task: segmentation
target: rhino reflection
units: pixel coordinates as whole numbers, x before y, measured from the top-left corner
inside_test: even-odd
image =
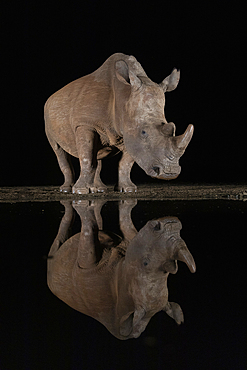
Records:
[[[131,210],[135,203],[126,201],[119,204],[119,211],[120,227],[124,238],[103,231],[100,210],[102,204],[95,201],[92,203],[84,202],[72,204],[81,218],[81,232],[68,239],[68,231],[73,219],[73,209],[70,202],[65,203],[65,214],[61,222],[58,234],[50,250],[48,262],[48,286],[53,293],[71,307],[98,320],[116,337],[120,339],[137,338],[145,329],[149,321],[154,314],[163,310],[179,324],[183,321],[183,312],[178,304],[168,301],[167,280],[169,273],[177,273],[177,260],[185,262],[192,273],[196,271],[195,262],[185,243],[180,237],[181,223],[176,217],[165,217],[150,221],[137,233],[131,219]]]

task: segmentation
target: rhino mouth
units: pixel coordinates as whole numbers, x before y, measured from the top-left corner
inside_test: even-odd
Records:
[[[158,179],[171,180],[177,178],[181,171],[181,167],[179,166],[170,166],[170,165],[163,167],[154,165],[148,172],[148,175],[154,178]]]

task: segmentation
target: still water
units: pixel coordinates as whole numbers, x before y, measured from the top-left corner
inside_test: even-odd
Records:
[[[100,204],[96,202],[68,203],[50,202],[0,203],[1,231],[1,325],[0,370],[27,369],[169,369],[246,369],[246,343],[245,296],[247,202],[237,201],[152,201],[107,202]],[[77,281],[83,276],[75,272],[75,265],[80,271],[95,263],[106,265],[104,251],[93,247],[100,240],[108,250],[117,250],[117,262],[111,265],[111,269],[117,269],[118,277],[101,270],[102,281],[95,280],[93,274],[88,280],[88,290]],[[133,240],[137,240],[138,250],[133,252],[129,258],[130,264],[143,252],[145,246],[152,244],[152,248],[142,256],[142,266],[135,267],[140,272],[136,280],[133,270],[129,275],[129,269],[121,270],[122,265],[127,263],[127,251],[133,247]],[[126,294],[121,287],[125,278],[120,270],[130,276],[128,288],[135,297],[136,307],[143,309],[135,316],[133,309],[133,301],[125,300]],[[122,290],[109,299],[109,286]],[[189,251],[185,260],[178,252],[180,247]],[[71,254],[80,257],[79,267],[76,259],[71,261]],[[65,256],[57,253],[66,245]],[[146,289],[152,285],[152,296]],[[135,279],[135,289],[129,288]],[[89,245],[90,253],[82,246]],[[176,304],[166,306],[168,301]],[[99,235],[96,222],[101,230]],[[109,300],[105,304],[104,295]],[[122,322],[127,323],[122,330]],[[91,234],[91,243],[87,239]],[[157,274],[157,285],[154,281]]]

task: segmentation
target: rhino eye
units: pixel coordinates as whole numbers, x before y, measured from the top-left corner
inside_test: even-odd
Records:
[[[146,267],[149,263],[150,262],[149,258],[144,258],[143,262],[143,266],[145,266]]]
[[[172,159],[173,161],[175,157],[173,155],[170,155],[169,157],[168,155],[168,159],[172,161]]]
[[[141,133],[142,137],[145,138],[148,136],[147,132],[144,130],[142,130]]]

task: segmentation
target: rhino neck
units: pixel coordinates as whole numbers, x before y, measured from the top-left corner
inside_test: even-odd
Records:
[[[113,110],[112,114],[113,118],[113,125],[118,135],[123,136],[124,128],[124,127],[126,123],[129,119],[127,112],[127,106],[126,108],[127,102],[128,102],[130,97],[131,91],[130,85],[122,83],[116,79],[115,79],[114,83],[113,96],[113,104],[112,108]]]

